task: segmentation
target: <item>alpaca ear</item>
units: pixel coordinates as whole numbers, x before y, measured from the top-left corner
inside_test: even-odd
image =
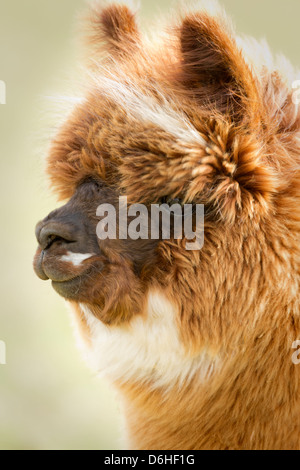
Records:
[[[124,4],[112,4],[104,8],[103,8],[97,4],[92,7],[89,18],[89,23],[91,26],[91,31],[89,35],[89,43],[91,43],[98,48],[103,49],[103,42],[105,45],[105,49],[113,55],[119,54],[123,54],[127,55],[132,48],[139,42],[139,32],[134,13]]]
[[[205,13],[195,13],[185,17],[179,27],[180,54],[181,58],[178,69],[177,83],[184,94],[199,105],[201,110],[199,114],[203,122],[208,122],[208,128],[202,132],[208,139],[203,160],[194,171],[193,191],[202,195],[204,201],[212,206],[225,221],[233,222],[237,215],[245,214],[252,217],[255,211],[264,214],[272,207],[272,200],[278,186],[277,174],[265,155],[264,146],[260,138],[260,132],[264,118],[264,106],[261,99],[257,79],[246,62],[229,28],[222,18],[212,17]]]
[[[210,105],[222,113],[228,113],[236,118],[244,114],[246,109],[250,114],[255,114],[259,108],[258,103],[259,99],[256,84],[256,80],[244,59],[228,27],[223,20],[211,17],[206,13],[190,14],[185,17],[179,29],[179,34],[181,53],[181,62],[179,76],[179,80],[184,87],[186,92],[190,94],[206,107]]]

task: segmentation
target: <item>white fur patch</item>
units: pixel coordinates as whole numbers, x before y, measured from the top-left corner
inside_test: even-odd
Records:
[[[92,257],[94,255],[90,254],[85,254],[79,253],[67,252],[67,255],[65,255],[61,257],[61,261],[66,262],[73,264],[73,266],[78,267],[81,265],[83,261]]]
[[[150,123],[160,128],[173,136],[179,141],[188,144],[197,144],[205,147],[208,144],[175,104],[168,101],[158,88],[156,88],[156,98],[152,95],[140,89],[137,84],[125,77],[126,83],[121,82],[120,77],[113,77],[108,70],[105,70],[106,75],[110,73],[111,77],[103,75],[98,76],[92,75],[94,81],[98,90],[102,91],[104,95],[110,97],[126,110],[127,113],[136,118],[141,122]]]
[[[176,308],[161,294],[157,292],[151,292],[148,298],[148,314],[145,319],[141,316],[135,317],[127,326],[106,326],[92,315],[85,304],[79,305],[86,318],[91,331],[92,347],[86,351],[89,364],[100,373],[113,381],[118,380],[125,382],[132,380],[145,381],[149,380],[156,386],[170,387],[177,382],[181,385],[190,379],[196,376],[202,381],[207,380],[219,364],[219,358],[211,354],[207,350],[203,350],[199,355],[191,357],[185,350],[179,338],[178,330],[175,323]]]

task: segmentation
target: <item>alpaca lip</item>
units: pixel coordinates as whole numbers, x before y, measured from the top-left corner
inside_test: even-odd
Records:
[[[52,281],[52,286],[57,293],[66,299],[71,300],[76,300],[79,298],[82,288],[91,277],[103,269],[106,260],[95,255],[92,256],[77,266],[67,261],[62,259],[66,254],[64,247],[61,250],[49,248],[43,251],[41,247],[38,247],[35,255],[33,264],[35,273],[40,279]],[[94,259],[92,263],[88,262],[91,258]]]
[[[50,264],[47,258],[47,252],[38,248],[38,249],[34,258],[34,270],[37,275],[40,279],[45,281],[49,280],[49,279],[53,281],[60,282],[68,281],[76,277],[75,275],[64,271],[60,269],[56,269],[53,265],[53,256],[50,257]]]
[[[49,278],[46,274],[43,268],[43,261],[45,252],[42,250],[38,249],[35,256],[34,261],[34,270],[37,276],[42,280],[49,280]]]
[[[85,272],[78,276],[62,281],[52,280],[52,287],[59,295],[68,300],[78,300],[80,296],[80,291],[85,279],[89,278],[92,271],[92,269],[87,269]]]
[[[99,273],[102,272],[107,265],[106,261],[98,259],[97,264],[94,263],[86,266],[85,270],[80,273],[76,274],[74,273],[72,277],[67,278],[59,280],[57,279],[52,279],[52,286],[55,291],[61,296],[67,300],[80,301],[90,283],[93,278],[96,279]]]
[[[70,300],[75,299],[75,298],[79,293],[79,289],[81,284],[82,278],[82,276],[78,276],[71,279],[63,281],[52,281],[52,286],[55,291],[60,295],[65,298]]]
[[[78,267],[77,268],[63,261],[62,260],[63,253],[51,253],[51,250],[43,250],[40,248],[38,248],[33,262],[34,270],[37,276],[41,279],[46,281],[49,280],[59,283],[69,282],[76,278],[83,277],[88,270],[89,272],[89,265]]]

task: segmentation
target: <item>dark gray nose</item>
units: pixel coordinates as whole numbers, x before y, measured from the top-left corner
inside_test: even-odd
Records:
[[[56,221],[52,220],[43,221],[37,224],[35,233],[38,242],[42,250],[45,250],[51,247],[54,243],[59,244],[68,244],[76,241],[77,236],[76,235],[77,231],[73,224]]]

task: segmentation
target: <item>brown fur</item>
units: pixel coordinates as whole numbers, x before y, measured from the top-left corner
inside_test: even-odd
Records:
[[[130,54],[130,49],[135,47],[135,44],[139,42],[139,32],[134,13],[132,13],[126,5],[116,5],[112,4],[104,9],[95,3],[88,17],[88,23],[93,25],[93,27],[89,29],[88,40],[90,46],[94,46],[96,50],[99,50],[99,44],[102,42],[106,43],[106,47],[111,54],[126,55]]]
[[[139,262],[133,257],[134,245],[100,244],[108,261],[107,284],[100,275],[83,283],[79,301],[88,303],[95,315],[107,324],[128,322],[133,315],[146,315],[143,299],[148,289],[160,288],[178,308],[177,326],[188,355],[192,358],[205,346],[222,358],[222,369],[202,384],[194,377],[192,381],[168,390],[151,387],[151,376],[148,383],[136,381],[116,383],[122,393],[131,447],[146,449],[300,449],[300,367],[292,363],[292,344],[300,335],[299,307],[300,157],[299,137],[300,116],[292,102],[292,91],[278,72],[263,70],[259,74],[249,65],[225,21],[200,12],[189,13],[172,28],[164,42],[151,45],[140,36],[132,13],[125,7],[114,5],[104,9],[93,9],[92,42],[100,54],[109,52],[98,67],[92,66],[95,79],[83,103],[78,105],[53,142],[48,162],[48,171],[53,186],[61,199],[70,199],[87,177],[101,180],[117,194],[127,194],[129,202],[150,204],[159,202],[163,196],[179,197],[185,202],[205,204],[206,214],[204,247],[200,252],[185,251],[185,240],[160,241],[149,249],[145,244],[140,247]],[[197,133],[199,140],[176,138],[171,131],[147,119],[141,119],[113,96],[109,86],[109,79],[134,91],[183,116]],[[78,308],[79,321],[84,323],[84,334],[87,339],[90,331]]]

